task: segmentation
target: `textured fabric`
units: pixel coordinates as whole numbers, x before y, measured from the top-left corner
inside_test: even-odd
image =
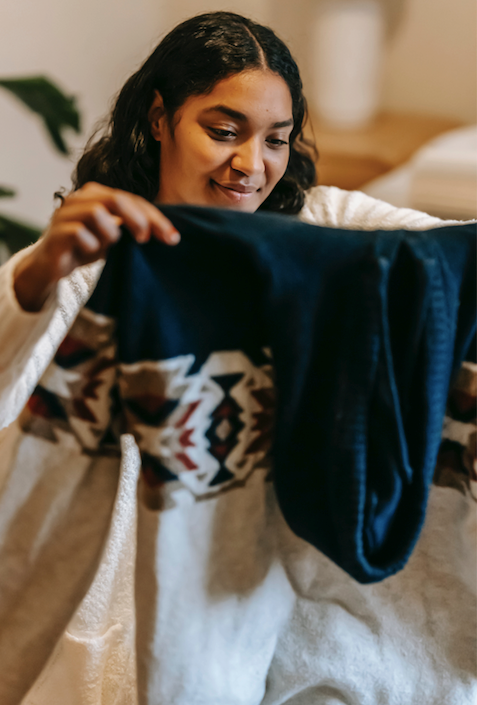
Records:
[[[135,573],[142,703],[203,704],[329,705],[342,702],[364,705],[473,705],[477,697],[475,670],[476,506],[469,492],[469,472],[449,467],[431,491],[425,527],[407,566],[394,576],[374,585],[360,585],[310,545],[291,532],[278,509],[272,483],[265,481],[267,471],[258,469],[247,482],[196,502],[185,488],[172,492],[175,505],[156,512],[135,498],[139,456],[132,435],[121,438],[121,458],[97,459],[94,473],[112,475],[121,468],[117,495],[113,484],[96,488],[101,506],[115,499],[110,528],[93,581],[62,635],[52,653],[44,639],[36,642],[32,660],[15,651],[32,638],[32,626],[45,613],[51,627],[57,604],[66,601],[65,584],[72,567],[82,570],[77,553],[69,554],[32,605],[16,594],[24,615],[22,623],[4,621],[6,592],[0,590],[0,634],[12,659],[0,672],[1,703],[16,703],[32,685],[23,705],[49,705],[56,702],[86,705],[133,705],[136,701],[133,582]],[[25,250],[0,269],[0,340],[16,344],[16,356],[8,358],[0,344],[0,410],[2,426],[16,418],[94,286],[101,264],[78,270],[59,284],[56,307],[24,318],[10,287],[12,267]],[[17,552],[9,576],[2,572],[3,584],[43,559],[35,536],[41,535],[43,545],[62,545],[66,540],[32,478],[46,475],[41,456],[33,450],[19,465],[10,462],[20,428],[13,422],[0,433],[0,493],[18,477],[18,493],[9,496],[10,517],[18,517],[28,496],[28,513],[35,522],[36,534],[25,537],[23,549],[28,562],[22,563]],[[417,230],[443,225],[442,221],[408,209],[398,209],[359,193],[319,186],[308,193],[302,219],[327,226],[371,229],[404,227]],[[443,432],[468,448],[473,422],[455,423],[449,415]],[[20,526],[6,521],[0,535],[1,551],[19,540]],[[71,522],[71,483],[57,483],[61,511]],[[76,526],[81,542],[84,525],[96,521],[97,503],[85,504],[85,520]],[[71,449],[59,478],[77,474],[76,446]],[[139,557],[135,568],[137,512]],[[34,686],[40,663],[46,664]],[[28,482],[32,488],[19,491]]]
[[[126,236],[112,250],[96,290],[28,403],[29,414],[23,421],[24,429],[52,441],[52,454],[59,439],[55,427],[75,435],[90,454],[112,454],[121,429],[136,436],[149,484],[180,483],[199,497],[244,480],[257,467],[266,463],[271,449],[274,481],[282,511],[291,528],[363,583],[383,579],[404,567],[424,521],[428,490],[435,466],[451,373],[460,364],[475,334],[475,226],[452,226],[416,236],[405,231],[367,233],[326,229],[278,216],[250,215],[196,208],[165,207],[163,211],[183,234],[181,246],[171,249],[154,240],[143,248]],[[235,366],[239,355],[264,379],[261,383]],[[275,437],[270,450],[275,392],[270,377],[274,376],[276,389]],[[206,385],[221,387],[218,396]],[[300,468],[290,473],[292,461]]]

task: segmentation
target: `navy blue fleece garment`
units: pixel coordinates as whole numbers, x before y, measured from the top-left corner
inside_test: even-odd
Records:
[[[462,225],[417,232],[341,230],[308,225],[286,216],[230,212],[194,207],[167,206],[161,209],[183,235],[180,245],[172,249],[156,241],[140,246],[126,235],[112,250],[88,307],[117,319],[118,361],[162,360],[192,353],[196,359],[190,373],[199,368],[213,351],[242,350],[257,366],[264,361],[264,345],[272,348],[277,402],[272,452],[276,492],[283,515],[293,531],[319,549],[360,582],[378,581],[403,568],[415,544],[424,520],[427,498],[437,456],[451,375],[464,358],[475,336],[475,286],[476,226]]]

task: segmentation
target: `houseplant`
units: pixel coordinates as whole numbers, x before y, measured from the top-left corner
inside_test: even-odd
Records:
[[[80,133],[80,115],[74,98],[66,95],[51,81],[43,76],[15,78],[0,78],[0,89],[6,90],[26,107],[40,118],[45,129],[55,150],[65,156],[69,154],[69,150],[63,132],[69,128]],[[0,240],[8,249],[12,253],[30,244],[38,238],[41,233],[42,229],[30,225],[0,213]],[[15,189],[9,186],[0,184],[0,199],[14,197],[16,193]]]

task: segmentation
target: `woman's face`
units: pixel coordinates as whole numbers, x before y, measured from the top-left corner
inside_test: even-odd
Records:
[[[210,93],[188,98],[174,116],[172,135],[163,111],[161,98],[158,93],[149,113],[152,136],[161,143],[159,203],[205,205],[254,212],[269,195],[286,170],[289,157],[289,139],[293,126],[291,95],[288,86],[280,76],[268,70],[256,69],[235,74],[217,83]]]

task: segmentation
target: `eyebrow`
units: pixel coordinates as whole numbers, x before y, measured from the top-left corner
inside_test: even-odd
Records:
[[[220,112],[227,115],[232,118],[239,121],[244,122],[249,121],[246,115],[229,107],[225,105],[220,104],[215,106],[211,107],[204,111],[205,115],[212,112]],[[291,126],[295,123],[292,117],[289,119],[284,121],[280,121],[275,123],[270,127],[274,128],[279,128]]]

